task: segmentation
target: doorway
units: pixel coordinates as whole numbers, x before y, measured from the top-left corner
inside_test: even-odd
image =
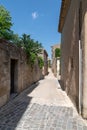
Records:
[[[17,93],[18,83],[18,60],[12,59],[11,58],[10,65],[10,84],[11,82],[10,87],[10,94]]]

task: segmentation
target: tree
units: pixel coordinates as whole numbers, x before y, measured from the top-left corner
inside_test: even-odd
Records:
[[[34,64],[35,61],[38,56],[42,51],[42,47],[41,42],[40,44],[37,40],[36,43],[32,38],[31,40],[30,35],[24,34],[23,34],[21,38],[21,44],[25,51],[27,55],[28,61],[29,62],[32,64],[30,65]]]
[[[12,31],[10,29],[12,25],[10,13],[2,6],[0,6],[0,38],[4,38],[9,40],[10,39],[11,39],[12,34],[11,36]]]
[[[11,39],[11,41],[15,44],[19,46],[20,40],[20,38],[18,34],[14,34],[13,32]],[[21,46],[21,45],[20,44],[20,46]]]
[[[60,48],[56,48],[55,51],[55,55],[56,59],[58,57],[60,57],[61,53]]]
[[[16,34],[12,33],[9,41],[16,45],[18,47],[22,47],[21,40],[21,39],[18,34]]]
[[[11,19],[12,19],[10,15],[9,11],[8,11],[2,6],[0,6],[0,38],[2,38],[8,40],[13,43],[19,47],[22,47],[25,51],[27,55],[28,61],[32,64],[30,65],[34,64],[35,61],[38,56],[42,51],[42,44],[37,41],[34,41],[34,40],[30,38],[30,35],[24,34],[20,38],[18,34],[14,34],[14,33],[11,29],[12,24]],[[40,67],[42,66],[41,63],[42,65],[42,60],[40,57],[39,60]]]
[[[30,42],[30,35],[28,35],[24,33],[21,38],[21,43],[23,47],[24,45],[24,47],[28,45],[28,42]]]

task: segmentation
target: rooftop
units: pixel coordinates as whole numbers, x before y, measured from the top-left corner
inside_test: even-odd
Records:
[[[50,47],[53,48],[60,48],[60,44],[58,43],[59,44],[54,44]]]
[[[70,5],[71,0],[62,0],[61,8],[60,15],[59,23],[58,30],[59,32],[63,32],[62,31],[64,24],[67,13]]]

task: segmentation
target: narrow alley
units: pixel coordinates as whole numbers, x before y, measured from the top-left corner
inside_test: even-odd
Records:
[[[87,124],[83,120],[77,113],[72,103],[64,91],[63,92],[57,80],[53,75],[51,71],[49,71],[49,74],[44,79],[33,85],[29,88],[24,91],[18,96],[12,100],[11,100],[5,105],[0,109],[0,130],[87,130]]]

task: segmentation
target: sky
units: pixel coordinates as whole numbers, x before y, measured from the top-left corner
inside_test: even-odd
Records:
[[[59,32],[58,34],[58,27],[60,11],[61,4],[61,0],[0,0],[0,5],[2,5],[9,11],[12,18],[13,27],[12,28],[13,31],[21,36],[23,33],[30,34],[32,39],[36,40],[34,41],[39,41],[40,44],[41,42],[44,48],[45,48],[48,53],[48,54],[51,59],[51,46],[55,44],[59,44],[61,39],[61,36]]]

